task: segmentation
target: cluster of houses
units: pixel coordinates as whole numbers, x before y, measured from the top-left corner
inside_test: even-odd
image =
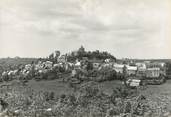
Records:
[[[114,64],[114,68],[116,72],[118,72],[123,73],[124,71],[124,67],[126,71],[127,76],[128,75],[131,75],[142,76],[150,78],[159,77],[161,75],[165,75],[165,69],[166,71],[165,64],[166,63],[158,62],[152,62],[148,61],[148,62],[146,61],[142,61],[144,62],[135,62],[132,66],[132,62],[131,64]]]
[[[114,69],[117,73],[119,73],[123,74],[125,71],[127,75],[142,76],[151,78],[158,77],[161,75],[166,75],[166,66],[164,62],[153,62],[149,61],[135,62],[124,63],[111,62],[108,60],[106,61],[104,62],[106,63],[102,63],[98,61],[93,63],[93,66],[95,69],[103,67],[110,67]]]
[[[56,64],[50,61],[39,61],[38,63],[34,64],[29,64],[25,65],[22,69],[18,69],[14,70],[4,71],[1,75],[2,79],[5,76],[11,77],[17,75],[29,76],[27,75],[30,74],[31,71],[35,71],[35,74],[39,74],[48,72],[50,70],[61,67],[62,68],[66,71],[70,71],[72,73],[77,74],[75,73],[77,72],[72,70],[81,69],[85,69],[87,65],[83,64],[88,61],[89,62],[92,64],[93,68],[94,69],[99,70],[105,67],[105,68],[107,67],[113,69],[118,73],[122,74],[126,73],[128,75],[132,75],[150,77],[155,78],[153,77],[158,77],[162,74],[165,75],[165,63],[159,62],[149,62],[151,61],[135,62],[124,63],[120,62],[112,61],[109,59],[103,60],[89,60],[84,58],[84,60],[76,60],[74,63],[68,62],[64,56],[61,56]]]
[[[34,72],[34,74],[37,75],[43,73],[47,73],[48,71],[56,69],[58,66],[58,68],[60,67],[67,71],[67,70],[71,70],[71,69],[73,66],[73,64],[68,62],[61,62],[54,64],[52,63],[54,62],[48,61],[38,61],[38,63],[34,64],[26,64],[23,68],[12,70],[4,71],[0,76],[4,81],[5,79],[3,78],[10,79],[8,78],[12,79],[17,77],[14,76],[19,76],[26,77],[32,73],[33,70]]]
[[[103,61],[101,60],[90,60],[91,64],[92,62],[93,68],[94,69],[95,69],[99,70],[105,67],[111,68],[115,70],[117,73],[124,74],[124,73],[128,75],[129,76],[142,76],[148,78],[156,78],[160,76],[161,75],[167,76],[166,75],[166,64],[163,62],[155,62],[149,61],[133,62],[131,61],[126,63],[122,62],[111,61],[110,59],[107,59]],[[77,61],[75,65],[78,67],[76,68],[81,68],[81,62]]]

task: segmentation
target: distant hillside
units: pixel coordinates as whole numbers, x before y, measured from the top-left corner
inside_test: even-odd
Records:
[[[148,61],[157,62],[170,62],[171,64],[171,59],[128,59],[136,62]],[[122,59],[117,59],[117,61],[125,61]]]
[[[5,64],[3,63],[12,64],[24,64],[27,63],[25,64],[32,62],[32,61],[36,61],[38,59],[36,58],[0,58],[0,64]]]
[[[1,58],[0,61],[0,75],[4,70],[15,69],[19,67],[17,66],[29,64],[33,62],[35,62],[39,59],[35,58]]]

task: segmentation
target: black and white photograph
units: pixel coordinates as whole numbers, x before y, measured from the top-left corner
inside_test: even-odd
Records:
[[[0,0],[0,117],[171,117],[171,0]]]

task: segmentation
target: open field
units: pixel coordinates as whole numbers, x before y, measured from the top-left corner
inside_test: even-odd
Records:
[[[27,83],[27,87],[30,87],[36,91],[46,91],[53,92],[57,95],[64,94],[69,94],[74,92],[74,91],[69,85],[69,83],[63,82],[61,80],[57,79],[56,80],[44,81],[38,81],[32,80]],[[144,90],[140,90],[142,91],[140,92],[148,97],[153,98],[157,98],[158,95],[166,95],[171,97],[171,80],[167,80],[167,82],[161,85],[148,85]],[[113,81],[106,81],[98,84],[100,88],[104,93],[111,94],[113,90],[114,89],[122,85],[121,81],[117,80]],[[12,81],[13,83],[1,83],[0,86],[6,84],[14,84],[12,87],[15,87],[15,84],[16,81]]]
[[[140,91],[141,94],[145,95],[148,99],[152,101],[156,101],[156,103],[162,103],[162,102],[166,104],[169,111],[171,111],[171,80],[167,80],[167,82],[161,85],[148,85],[145,89]],[[40,82],[34,81],[29,81],[28,85],[37,91],[51,91],[55,92],[56,95],[65,94],[70,94],[74,92],[74,90],[68,86],[70,85],[66,83],[62,83],[61,81],[57,80],[53,80],[51,81],[38,81]],[[107,94],[111,94],[115,88],[120,86],[122,85],[121,81],[115,80],[117,81],[108,81],[100,83],[99,84],[100,89],[105,93]]]
[[[69,87],[69,84],[67,83],[63,83],[63,82],[59,80],[43,81],[38,81],[32,80],[28,82],[28,86],[31,87],[36,91],[44,91],[53,92],[57,95],[65,94],[69,94],[73,93],[73,89]]]
[[[66,93],[73,90],[71,89],[73,88],[69,88],[69,84],[68,83],[64,83],[60,80],[56,79],[58,80],[44,81],[36,81],[32,80],[28,82],[28,86],[29,86],[38,91],[44,90],[47,91],[53,91],[57,93],[61,93],[59,94],[63,93],[61,92]],[[161,85],[148,85],[145,89],[141,91],[143,94],[148,95],[154,96],[160,94],[170,95],[171,97],[171,80],[167,80],[167,82]],[[107,81],[100,83],[99,84],[100,90],[101,88],[104,92],[108,93],[111,93],[113,89],[117,87],[122,85],[121,81],[117,80],[113,80],[115,81]],[[63,90],[62,92],[60,91]]]
[[[49,102],[44,100],[46,97],[43,92],[53,92],[55,93],[55,97],[60,97],[63,93],[67,96],[71,96],[72,98],[73,93],[75,96],[75,90],[71,87],[70,87],[69,83],[63,82],[61,80],[57,79],[56,80],[46,81],[47,80],[38,81],[32,80],[28,81],[26,85],[22,86],[22,82],[15,80],[8,82],[4,82],[0,84],[1,88],[1,95],[3,96],[7,95],[6,99],[5,96],[3,99],[10,103],[9,104],[15,109],[20,108],[24,108],[19,104],[23,103],[27,105],[23,107],[25,108],[29,108],[27,101],[28,101],[27,98],[31,101],[29,96],[33,96],[36,100],[35,101],[31,98],[33,102],[31,102],[29,102],[34,104],[36,101],[36,105],[35,105],[32,113],[38,113],[40,112],[36,109],[38,104],[42,105],[40,108],[50,108],[54,106],[59,102],[55,100]],[[154,113],[153,116],[145,116],[147,117],[164,117],[160,116],[166,113],[169,114],[171,113],[171,85],[171,80],[168,80],[165,84],[159,85],[149,85],[143,90],[138,90],[139,94],[137,95],[141,95],[141,94],[145,96],[147,102],[146,102],[150,107],[149,113]],[[97,83],[100,90],[104,92],[105,94],[109,96],[113,95],[113,90],[117,87],[118,87],[122,86],[122,82],[118,80],[113,80],[115,81],[107,81],[99,83]],[[92,101],[96,104],[100,104],[101,103],[95,100],[93,100],[97,98],[85,97],[89,99],[88,100]],[[100,94],[102,96],[99,101],[101,101],[104,103],[103,101],[108,100],[109,100],[109,97],[106,97]],[[39,98],[43,101],[42,104],[39,102]],[[46,105],[45,107],[41,107],[43,106],[43,102],[48,105]],[[62,108],[66,111],[67,107]],[[100,95],[96,93],[92,95]],[[23,113],[27,114],[27,111],[23,112]],[[91,101],[90,106],[91,104],[95,106]],[[85,111],[87,108],[82,109]],[[16,103],[17,104],[13,105],[14,102]],[[133,97],[133,101],[134,99],[136,97]],[[127,101],[131,99],[130,97]],[[13,104],[11,101],[14,101]],[[78,103],[82,103],[84,102],[80,102]],[[144,102],[141,103],[145,104]],[[132,104],[131,109],[133,105]],[[163,116],[167,117],[169,116]],[[137,104],[136,100],[135,101]],[[124,103],[126,102],[121,102]],[[118,116],[121,117],[123,116]]]

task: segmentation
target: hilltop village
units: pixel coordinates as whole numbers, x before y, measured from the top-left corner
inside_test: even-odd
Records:
[[[78,50],[64,55],[60,55],[60,51],[56,51],[48,56],[47,58],[42,58],[35,61],[29,64],[17,66],[17,69],[13,68],[13,69],[4,70],[1,74],[0,79],[2,81],[9,81],[14,79],[27,80],[33,79],[40,80],[47,79],[45,80],[50,80],[55,79],[61,77],[66,74],[68,74],[69,78],[64,78],[64,80],[72,80],[80,82],[86,80],[100,81],[111,80],[122,80],[126,78],[145,80],[149,80],[149,81],[145,83],[154,84],[156,83],[159,84],[163,83],[168,76],[167,67],[166,63],[164,62],[147,61],[147,60],[142,61],[138,61],[126,59],[118,60],[108,52],[100,52],[99,50],[95,51],[85,51],[84,47],[82,45]]]
[[[107,52],[102,52],[98,50],[94,51],[86,51],[82,45],[78,50],[61,55],[60,51],[55,51],[45,58],[20,58],[20,57],[0,59],[0,116],[13,117],[69,117],[67,116],[76,117],[162,117],[167,117],[171,114],[170,109],[171,94],[170,89],[171,63],[166,60],[146,60],[124,59],[119,59]]]

